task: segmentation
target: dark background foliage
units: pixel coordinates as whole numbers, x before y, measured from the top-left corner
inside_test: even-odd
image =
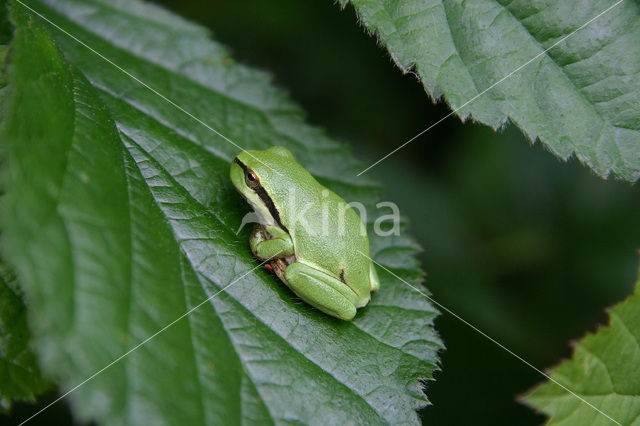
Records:
[[[403,214],[412,220],[412,232],[425,249],[420,258],[427,273],[427,285],[439,301],[540,368],[549,367],[570,354],[569,343],[605,320],[604,309],[630,294],[637,270],[636,248],[640,247],[640,190],[628,184],[600,179],[573,159],[564,165],[536,143],[533,147],[512,125],[497,133],[484,127],[450,118],[369,172],[388,186],[387,198],[398,203]],[[211,28],[215,38],[231,47],[236,60],[274,73],[276,84],[288,90],[292,98],[308,112],[309,122],[354,145],[354,155],[371,163],[450,112],[444,103],[433,105],[414,76],[401,74],[382,47],[359,26],[352,6],[343,11],[329,0],[220,1],[184,0],[178,3],[165,0],[159,2],[182,16]],[[516,401],[516,397],[544,378],[446,313],[437,320],[437,327],[448,349],[442,355],[442,370],[427,387],[432,406],[422,412],[425,424],[539,424],[544,419]],[[42,398],[40,406],[17,404],[11,415],[0,420],[11,423],[26,417],[56,396],[54,392]],[[35,419],[35,423],[70,422],[70,415],[61,404]]]

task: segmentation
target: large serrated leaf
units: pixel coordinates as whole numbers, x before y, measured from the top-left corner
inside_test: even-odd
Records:
[[[572,359],[564,362],[551,372],[551,377],[577,394],[593,406],[589,406],[554,383],[548,382],[541,385],[529,393],[524,399],[528,404],[550,416],[549,424],[584,425],[611,425],[613,421],[596,411],[593,407],[603,412],[612,419],[623,425],[640,425],[640,280],[635,285],[635,292],[624,301],[610,310],[610,324],[587,336],[575,346]]]
[[[604,177],[611,173],[634,182],[640,177],[640,15],[640,5],[635,0],[588,0],[577,3],[572,0],[550,1],[460,0],[403,0],[392,2],[381,0],[341,0],[343,6],[351,1],[368,31],[375,32],[403,72],[413,71],[419,76],[427,92],[434,98],[443,97],[463,120],[469,117],[495,128],[500,127],[508,120],[516,124],[531,140],[540,139],[559,157],[566,159],[573,155]]]
[[[29,296],[35,344],[45,371],[59,378],[63,390],[69,389],[248,271],[245,277],[68,396],[77,415],[116,424],[208,424],[294,422],[317,424],[419,422],[414,410],[427,404],[421,381],[430,379],[441,343],[432,326],[436,310],[427,301],[387,274],[381,274],[382,289],[352,323],[334,320],[298,300],[272,276],[259,269],[248,248],[247,233],[234,234],[248,208],[227,179],[229,163],[238,149],[15,1],[11,9],[16,29],[9,69],[10,104],[2,133],[10,155],[5,180],[8,192],[4,205],[5,251],[19,273]],[[155,7],[138,2],[84,1],[29,1],[29,7],[245,148],[264,148],[276,144],[285,145],[320,180],[350,201],[359,200],[368,207],[370,227],[382,189],[374,182],[353,177],[361,165],[348,155],[347,149],[302,122],[300,110],[269,84],[269,76],[234,63],[223,47],[208,39],[205,30]],[[421,282],[423,276],[411,254],[419,248],[407,237],[384,238],[372,235],[372,255],[413,284]]]

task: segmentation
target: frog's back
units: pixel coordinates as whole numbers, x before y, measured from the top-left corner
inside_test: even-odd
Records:
[[[325,271],[349,285],[364,300],[368,300],[371,286],[370,279],[369,242],[366,230],[357,213],[339,196],[321,185],[309,174],[309,179],[304,185],[296,186],[296,195],[289,194],[290,197],[295,197],[294,208],[286,210],[292,213],[282,217],[283,224],[287,227],[294,244],[297,261],[301,262]]]
[[[275,221],[287,231],[293,240],[296,260],[326,272],[350,286],[360,296],[362,303],[368,301],[370,292],[370,276],[369,241],[364,227],[357,213],[339,196],[323,186],[303,167],[298,163],[287,149],[276,146],[264,151],[248,151],[251,157],[261,159],[253,165],[260,169],[261,183],[272,202],[276,217]]]

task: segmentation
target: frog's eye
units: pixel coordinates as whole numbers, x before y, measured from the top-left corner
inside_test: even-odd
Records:
[[[253,171],[247,170],[245,173],[245,181],[247,185],[248,186],[252,188],[259,186],[260,182],[259,183],[259,179],[257,176]]]

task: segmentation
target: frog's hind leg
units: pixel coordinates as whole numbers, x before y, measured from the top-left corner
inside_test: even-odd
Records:
[[[380,283],[378,275],[373,262],[371,262],[370,265],[370,289],[373,293],[374,292],[378,290],[380,286]]]
[[[356,308],[357,296],[346,284],[324,272],[299,262],[295,262],[287,266],[285,273],[286,283],[296,294],[306,302],[326,313],[337,318],[345,320],[352,320],[356,313]]]

